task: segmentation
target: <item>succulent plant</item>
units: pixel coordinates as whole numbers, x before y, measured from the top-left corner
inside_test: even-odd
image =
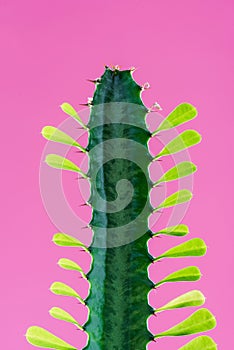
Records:
[[[70,160],[55,154],[49,154],[46,158],[46,163],[51,167],[75,172],[90,182],[91,194],[88,203],[92,208],[92,219],[89,225],[93,232],[93,242],[88,248],[77,237],[62,233],[56,233],[52,241],[57,245],[67,247],[77,247],[92,255],[92,267],[86,276],[78,263],[66,258],[61,258],[57,264],[64,269],[76,271],[89,280],[90,288],[86,301],[82,299],[76,290],[61,282],[54,282],[50,289],[54,294],[70,296],[89,308],[89,317],[86,325],[81,325],[77,322],[74,309],[73,315],[58,307],[52,308],[49,312],[52,317],[74,324],[78,328],[88,333],[86,349],[95,350],[145,350],[148,343],[162,337],[191,335],[205,332],[215,327],[216,321],[211,312],[204,308],[198,309],[182,322],[167,330],[158,334],[152,334],[148,328],[147,321],[151,315],[178,308],[203,306],[205,300],[204,296],[199,290],[192,290],[155,309],[148,302],[148,293],[162,284],[184,281],[198,281],[202,275],[196,266],[187,266],[168,275],[156,283],[151,282],[148,272],[149,265],[163,259],[202,256],[206,253],[206,244],[201,238],[195,238],[181,242],[158,256],[152,256],[148,250],[148,241],[160,235],[173,236],[180,239],[189,233],[188,226],[180,223],[152,232],[147,221],[152,213],[190,201],[192,194],[188,189],[181,189],[165,198],[156,208],[151,207],[150,192],[152,188],[193,174],[197,167],[190,161],[183,161],[167,170],[154,184],[149,175],[149,165],[164,157],[180,152],[200,142],[201,136],[194,130],[185,130],[169,141],[157,155],[152,156],[149,151],[148,141],[160,133],[177,127],[195,118],[197,114],[196,108],[188,103],[183,103],[176,107],[158,126],[155,131],[149,132],[146,123],[146,115],[151,112],[143,103],[141,97],[142,88],[134,81],[132,71],[106,67],[102,77],[94,81],[96,87],[92,101],[89,101],[90,113],[90,120],[86,126],[73,107],[67,103],[62,104],[62,110],[77,121],[89,134],[88,147],[83,147],[75,140],[57,128],[50,126],[43,127],[42,135],[48,140],[74,146],[81,152],[88,154],[89,160],[89,169],[86,173]],[[29,343],[38,347],[62,350],[77,349],[79,345],[73,346],[41,327],[33,326],[28,329],[26,336]],[[180,350],[217,349],[215,342],[208,336],[202,334],[180,348]]]

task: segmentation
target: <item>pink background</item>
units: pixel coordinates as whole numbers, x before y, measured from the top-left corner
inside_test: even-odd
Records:
[[[72,327],[49,317],[47,310],[53,306],[65,307],[81,322],[84,318],[81,308],[73,301],[53,295],[47,290],[54,280],[62,280],[79,290],[74,273],[62,271],[56,264],[59,257],[68,256],[77,260],[87,271],[88,263],[74,250],[55,247],[50,241],[56,230],[45,212],[40,196],[38,175],[40,158],[45,143],[40,134],[41,128],[47,124],[58,125],[65,117],[58,107],[64,101],[70,101],[79,109],[93,91],[93,86],[85,80],[98,77],[103,71],[103,64],[119,64],[126,68],[136,66],[135,78],[139,83],[150,82],[152,88],[144,93],[144,102],[150,106],[156,99],[163,107],[164,116],[180,102],[189,101],[199,109],[199,117],[189,125],[199,130],[203,136],[203,143],[191,151],[191,157],[200,169],[195,177],[194,198],[184,221],[191,228],[191,237],[200,236],[205,239],[209,249],[206,258],[190,260],[191,264],[195,263],[202,269],[203,277],[201,282],[170,287],[165,285],[157,292],[158,296],[155,302],[159,304],[187,290],[200,288],[207,297],[206,305],[217,317],[218,327],[210,333],[219,345],[219,349],[232,349],[234,345],[232,318],[233,282],[233,242],[231,207],[233,203],[233,167],[231,155],[232,148],[233,104],[233,2],[228,0],[220,1],[174,1],[170,0],[156,1],[119,1],[115,4],[111,1],[82,1],[78,0],[60,1],[1,0],[0,5],[1,41],[0,71],[2,128],[1,126],[2,156],[1,185],[2,208],[1,265],[1,347],[7,350],[30,350],[32,346],[26,343],[24,335],[28,326],[35,324],[45,327],[79,347],[84,343],[85,337]],[[174,324],[178,320],[190,314],[191,310],[181,311],[172,311],[158,317],[152,327],[156,332]],[[149,349],[175,350],[187,341],[183,339],[163,339]],[[161,263],[155,272],[155,280],[164,275],[173,267],[185,267],[185,261],[171,262]],[[161,249],[174,243],[173,239],[165,238],[158,243]],[[80,293],[85,296],[85,286]]]

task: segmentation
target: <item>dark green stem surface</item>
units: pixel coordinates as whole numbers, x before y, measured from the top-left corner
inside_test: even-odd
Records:
[[[152,283],[148,278],[147,268],[151,260],[147,248],[147,242],[150,236],[148,228],[148,217],[152,210],[149,201],[149,191],[151,184],[148,175],[148,165],[152,159],[148,152],[148,142],[150,135],[145,124],[145,116],[147,111],[140,98],[141,88],[132,78],[131,71],[112,70],[107,68],[96,87],[91,112],[89,125],[90,131],[88,149],[90,153],[90,161],[89,174],[91,181],[91,193],[90,202],[93,207],[93,216],[90,224],[93,229],[94,235],[93,245],[90,249],[93,257],[93,266],[88,276],[91,286],[90,294],[87,300],[87,304],[90,309],[90,318],[86,325],[86,330],[90,336],[86,349],[99,350],[145,350],[147,343],[153,338],[147,329],[147,319],[153,311],[148,304],[148,294],[152,287]],[[113,202],[117,200],[119,195],[117,185],[124,179],[131,184],[132,192],[131,201],[123,208],[117,211],[113,210]],[[111,148],[111,146],[105,148],[105,141],[116,140],[123,140],[122,146]],[[137,145],[144,150],[139,152]],[[129,147],[124,143],[129,140]],[[122,200],[126,199],[123,192]],[[120,157],[116,157],[119,151]],[[106,203],[104,209],[102,203]]]

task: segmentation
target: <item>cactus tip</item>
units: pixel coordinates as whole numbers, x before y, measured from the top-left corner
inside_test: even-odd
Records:
[[[118,65],[113,65],[112,67],[114,71],[116,71],[120,70],[120,66]]]

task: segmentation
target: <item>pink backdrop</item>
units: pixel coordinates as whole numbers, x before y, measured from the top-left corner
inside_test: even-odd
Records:
[[[93,92],[93,86],[86,81],[102,73],[104,64],[120,64],[125,68],[136,66],[135,78],[139,83],[150,82],[152,88],[144,93],[144,102],[150,106],[156,99],[163,107],[164,116],[180,102],[189,101],[199,108],[199,117],[189,125],[199,130],[203,136],[203,143],[191,151],[192,160],[200,167],[195,177],[194,198],[184,221],[191,227],[191,237],[200,236],[206,240],[209,249],[205,258],[190,260],[202,269],[203,279],[196,284],[173,287],[163,286],[158,292],[158,303],[168,300],[180,292],[199,287],[207,297],[206,305],[216,315],[219,326],[211,333],[221,349],[234,349],[232,317],[233,283],[233,242],[231,207],[233,203],[233,161],[231,157],[233,116],[233,30],[233,2],[228,0],[220,1],[174,1],[170,0],[158,1],[119,1],[115,4],[108,0],[91,1],[71,0],[67,1],[43,0],[37,2],[28,0],[14,1],[1,0],[0,5],[1,41],[0,71],[2,126],[1,130],[2,152],[1,188],[2,208],[1,269],[1,347],[7,350],[28,350],[34,348],[23,338],[27,327],[33,324],[44,326],[79,347],[84,343],[83,334],[49,317],[47,310],[53,306],[64,306],[82,321],[83,315],[77,304],[64,298],[52,295],[47,289],[54,280],[61,280],[79,289],[75,282],[73,273],[63,271],[55,264],[60,256],[75,257],[87,270],[88,264],[74,251],[56,247],[50,241],[56,229],[50,221],[44,209],[40,196],[38,175],[40,158],[45,143],[40,134],[41,128],[47,124],[58,125],[65,117],[58,107],[64,101],[69,101],[79,108]],[[159,317],[152,328],[157,331],[173,324],[192,311],[172,311]],[[150,349],[175,350],[187,341],[183,339],[162,339]],[[165,274],[169,265],[163,262],[155,277]],[[164,237],[162,245],[168,246],[174,241]],[[185,266],[182,261],[175,266]]]

